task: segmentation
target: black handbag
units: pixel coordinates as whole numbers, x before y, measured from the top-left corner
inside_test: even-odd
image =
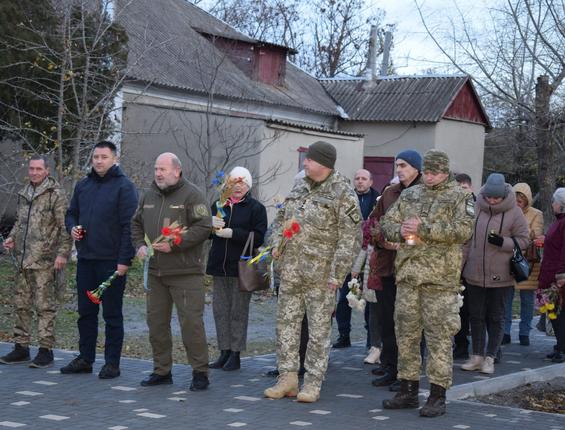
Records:
[[[511,237],[514,243],[513,255],[510,260],[510,270],[512,275],[517,283],[527,280],[530,274],[530,268],[529,263],[522,253],[522,252],[515,238]]]
[[[256,255],[256,251],[254,248],[254,231],[250,232],[238,264],[238,284],[240,292],[251,292],[265,290],[269,288],[270,284],[268,266],[265,260],[252,264],[248,264],[248,261]]]

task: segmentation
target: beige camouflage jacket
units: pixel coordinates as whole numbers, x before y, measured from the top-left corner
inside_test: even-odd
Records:
[[[300,225],[300,232],[291,238],[284,247],[279,263],[281,278],[288,281],[303,281],[322,284],[333,283],[340,286],[351,269],[354,257],[359,253],[361,244],[361,214],[357,197],[348,180],[335,170],[324,182],[318,184],[306,178],[297,182],[279,211],[271,227],[272,233],[270,241],[272,246],[276,248],[280,245],[284,228],[289,221],[295,219]]]
[[[395,264],[396,282],[412,285],[432,285],[453,288],[459,286],[462,257],[462,246],[472,235],[474,219],[474,204],[472,196],[457,186],[456,182],[449,179],[431,188],[420,184],[403,191],[399,198],[381,219],[381,225],[386,238],[389,242],[401,242],[401,246],[396,256]],[[419,242],[412,246],[406,244],[400,233],[401,224],[404,220],[417,215],[422,221],[418,230]]]
[[[16,222],[9,236],[14,239],[16,259],[19,266],[24,269],[45,269],[53,267],[56,256],[69,257],[72,245],[72,239],[65,229],[64,222],[65,212],[67,208],[67,199],[64,192],[58,183],[52,178],[48,176],[36,189],[29,183],[18,194],[18,205]]]

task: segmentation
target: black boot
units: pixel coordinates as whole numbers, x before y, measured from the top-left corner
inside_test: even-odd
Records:
[[[222,368],[228,360],[230,356],[231,352],[231,350],[221,350],[220,356],[219,356],[217,360],[209,364],[209,368],[216,369]]]
[[[0,358],[0,363],[5,364],[14,364],[27,363],[31,361],[31,359],[29,351],[29,347],[16,343],[13,350],[9,353],[1,357]]]
[[[240,352],[238,351],[232,351],[227,361],[222,368],[225,371],[232,371],[240,369]]]
[[[383,401],[383,407],[386,409],[394,409],[417,408],[419,407],[418,391],[419,387],[419,381],[400,380],[400,391],[396,393],[392,399],[387,399]]]
[[[342,348],[351,347],[351,343],[349,335],[340,335],[337,341],[331,346],[334,348],[338,348],[336,349]]]
[[[425,417],[436,417],[442,415],[446,413],[446,389],[441,386],[431,383],[430,395],[427,400],[425,405],[420,409],[420,416]]]
[[[52,350],[46,348],[40,347],[36,356],[33,360],[29,365],[30,368],[46,368],[52,366],[54,362],[54,358]]]

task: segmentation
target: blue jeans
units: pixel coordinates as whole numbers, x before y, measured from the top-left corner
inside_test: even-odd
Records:
[[[520,290],[520,313],[519,336],[529,336],[530,329],[532,329],[531,324],[534,312],[534,290]],[[507,291],[507,305],[505,311],[505,317],[504,334],[510,335],[512,323],[512,303],[514,296],[514,288],[512,288]]]

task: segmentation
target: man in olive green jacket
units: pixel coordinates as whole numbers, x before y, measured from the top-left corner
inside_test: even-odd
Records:
[[[29,348],[33,310],[35,305],[38,317],[39,351],[29,367],[43,368],[51,366],[54,360],[52,351],[55,341],[55,319],[57,311],[57,296],[55,275],[64,269],[71,250],[72,242],[64,227],[64,221],[67,202],[64,190],[60,186],[49,174],[49,167],[45,158],[40,156],[34,156],[29,162],[28,171],[30,182],[18,193],[18,205],[16,222],[4,244],[4,249],[15,252],[15,258],[18,268],[18,284],[15,294],[15,316],[16,320],[14,329],[15,347],[13,351],[0,358],[0,363],[7,364],[26,363],[30,361]]]
[[[163,153],[155,161],[155,177],[150,189],[142,198],[132,221],[132,241],[137,251],[137,256],[142,259],[147,258],[147,247],[144,240],[145,234],[152,243],[160,236],[163,227],[169,226],[175,221],[181,226],[186,227],[186,232],[182,234],[180,243],[165,241],[153,245],[154,255],[150,258],[147,300],[147,320],[151,345],[153,350],[154,372],[140,383],[143,387],[172,383],[172,343],[170,323],[173,302],[176,307],[181,327],[181,333],[188,359],[193,369],[193,379],[189,389],[194,390],[205,390],[209,384],[207,375],[208,369],[208,352],[203,319],[204,304],[203,267],[203,243],[209,236],[211,229],[211,216],[203,194],[196,186],[183,178],[181,163],[177,156],[171,153]]]

